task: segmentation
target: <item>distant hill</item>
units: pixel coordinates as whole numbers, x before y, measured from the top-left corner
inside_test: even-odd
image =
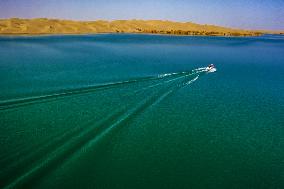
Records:
[[[30,35],[53,34],[81,34],[104,33],[146,33],[159,34],[182,35],[195,35],[218,36],[255,36],[262,35],[266,31],[257,31],[234,29],[223,27],[211,25],[202,25],[189,22],[177,22],[157,20],[126,20],[106,21],[102,20],[92,21],[80,21],[64,20],[40,18],[34,19],[26,19],[12,18],[10,19],[0,19],[0,34],[5,35]]]

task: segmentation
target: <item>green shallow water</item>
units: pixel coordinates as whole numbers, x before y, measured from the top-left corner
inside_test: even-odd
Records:
[[[0,37],[0,188],[236,188],[284,188],[284,37],[274,35],[246,38],[201,37],[119,34],[97,35],[24,37]],[[217,68],[217,72],[208,74],[194,70],[206,66],[213,62]]]

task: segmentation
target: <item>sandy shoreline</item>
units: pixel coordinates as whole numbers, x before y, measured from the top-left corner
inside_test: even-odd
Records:
[[[187,22],[177,22],[157,20],[124,20],[106,21],[102,20],[94,21],[80,21],[64,20],[40,18],[34,19],[26,19],[13,18],[9,19],[0,19],[0,36],[26,36],[49,35],[85,35],[113,33],[154,34],[196,36],[258,36],[264,34],[263,32],[246,30],[235,29],[211,25],[203,25]]]
[[[64,36],[86,36],[99,35],[114,34],[121,35],[125,34],[142,35],[159,36],[163,36],[182,37],[211,37],[230,38],[237,38],[252,37],[256,37],[260,36],[265,35],[265,33],[260,35],[244,36],[219,36],[201,35],[183,35],[167,34],[163,34],[141,33],[113,33],[110,32],[106,33],[91,33],[81,34],[83,33],[75,34],[77,33],[67,34],[62,33],[54,34],[0,34],[0,37],[39,37],[54,37],[59,36],[57,37]]]

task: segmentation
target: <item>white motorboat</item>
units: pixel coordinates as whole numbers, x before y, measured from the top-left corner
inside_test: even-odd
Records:
[[[205,70],[206,70],[207,73],[209,73],[217,71],[217,70],[213,64],[211,64],[207,66]]]

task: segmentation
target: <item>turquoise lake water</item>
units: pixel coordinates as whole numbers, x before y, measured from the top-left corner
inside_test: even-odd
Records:
[[[18,37],[0,37],[0,188],[96,188],[100,189],[131,188],[251,188],[284,188],[284,37],[275,35],[242,38],[145,35],[123,34],[103,34],[97,35]],[[217,72],[208,73],[198,70],[212,63],[217,67]]]

